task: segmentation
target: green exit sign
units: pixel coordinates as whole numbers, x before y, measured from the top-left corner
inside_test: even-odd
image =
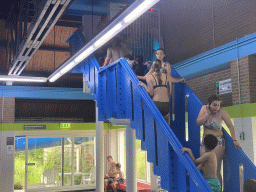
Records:
[[[71,128],[71,123],[60,123],[60,128],[66,129]]]

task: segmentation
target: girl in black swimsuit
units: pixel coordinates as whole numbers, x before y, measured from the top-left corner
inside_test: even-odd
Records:
[[[171,108],[170,107],[170,102],[154,101],[155,104],[161,113],[164,117],[169,113]],[[167,74],[163,74],[164,77],[164,75],[166,76],[165,81],[165,82],[163,85],[162,82],[161,78],[158,77],[158,84],[156,78],[153,74],[151,74],[153,77],[155,81],[155,86],[154,84],[153,89],[155,89],[159,87],[163,87],[167,89],[167,93],[169,93],[170,90],[167,84]],[[157,71],[160,71],[159,66],[155,65],[154,67],[153,65],[153,69]],[[158,74],[157,74],[157,75],[161,76]]]
[[[169,123],[170,125],[170,97],[172,92],[171,88],[172,88],[171,84],[177,82],[185,82],[185,80],[184,79],[176,78],[173,77],[167,73],[164,73],[160,71],[162,67],[161,66],[161,61],[157,59],[153,62],[152,68],[153,72],[150,75],[146,76],[147,85],[142,82],[139,83],[139,85],[145,88],[148,93],[152,98],[155,104],[158,108],[161,113],[165,118],[168,124]],[[166,83],[169,82],[170,88]]]
[[[160,72],[161,66],[161,61],[157,59],[153,62],[152,68],[154,72],[147,76],[147,85],[142,82],[139,83],[140,86],[144,87],[152,98],[155,104],[168,123],[170,123],[170,113],[169,115],[170,109],[170,101],[169,103],[171,91],[167,83],[169,81],[168,74],[165,74]]]

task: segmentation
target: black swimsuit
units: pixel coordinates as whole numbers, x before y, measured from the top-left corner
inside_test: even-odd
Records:
[[[171,108],[170,106],[170,102],[164,102],[158,101],[154,101],[155,104],[163,116],[165,116],[169,113]],[[161,85],[158,84],[157,86],[157,83],[156,79],[153,74],[150,74],[154,77],[156,84],[155,86],[153,86],[154,89],[160,87],[164,87],[168,89],[167,80],[167,74],[166,76],[166,80],[165,84]]]

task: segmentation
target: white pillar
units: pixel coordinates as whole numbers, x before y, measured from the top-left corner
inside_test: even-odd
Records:
[[[103,127],[104,125],[102,121],[98,121],[98,110],[97,103],[95,100],[96,110],[96,191],[101,192],[105,191],[104,190],[104,131]]]
[[[119,132],[119,140],[118,138],[119,142],[119,146],[118,147],[120,156],[119,154],[119,161],[121,165],[121,170],[124,170],[125,162],[125,158],[124,160],[125,156],[125,152],[124,148],[125,150],[124,144],[125,146],[124,139],[124,132],[126,131],[123,131]]]
[[[151,179],[150,177],[151,181],[151,191],[153,192],[157,192],[158,190],[158,185],[157,184],[158,180],[158,176],[154,175],[153,168],[153,163],[150,163],[150,171],[151,175],[150,173]]]
[[[132,129],[131,130],[130,125],[126,125],[126,183],[127,183],[126,187],[126,191],[129,192],[136,192],[137,190],[137,176],[136,155],[136,145],[135,134],[135,130]]]
[[[1,189],[0,191],[10,192],[14,191],[14,153],[15,149],[14,142],[14,132],[12,131],[1,131],[0,134],[0,179],[0,183]],[[13,139],[13,143],[8,143],[8,147],[7,144],[7,139],[9,141]]]

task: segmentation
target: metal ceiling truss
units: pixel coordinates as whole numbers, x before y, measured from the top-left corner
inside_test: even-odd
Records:
[[[30,60],[41,45],[62,14],[68,7],[72,2],[74,0],[42,0],[40,3],[36,13],[25,36],[24,37],[12,62],[8,75],[19,75],[24,69]]]

